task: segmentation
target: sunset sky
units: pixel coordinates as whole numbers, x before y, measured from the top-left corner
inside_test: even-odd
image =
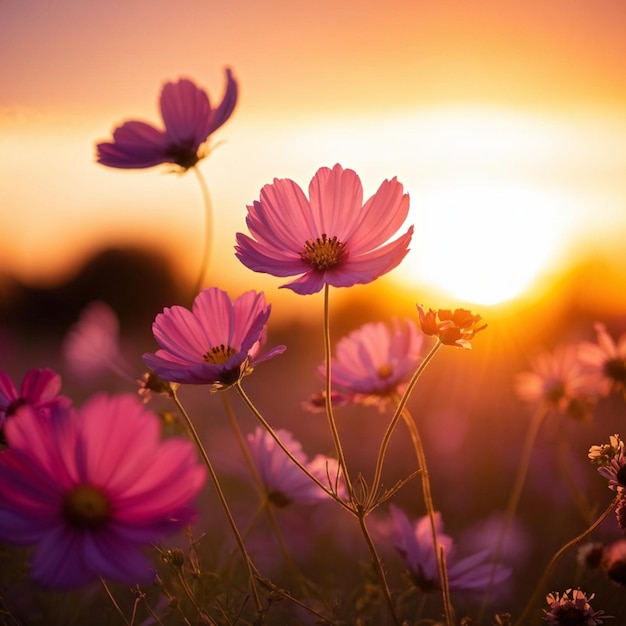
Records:
[[[220,145],[200,167],[212,191],[217,236],[210,279],[221,286],[277,286],[281,281],[252,275],[233,256],[235,230],[243,230],[246,207],[275,176],[292,178],[305,188],[317,169],[338,162],[357,171],[369,196],[384,178],[398,177],[411,195],[411,221],[417,226],[410,256],[391,278],[408,289],[439,288],[450,298],[489,304],[521,294],[590,257],[602,257],[621,279],[626,263],[626,4],[622,1],[442,1],[232,0],[228,2],[144,0],[113,2],[0,0],[0,268],[26,281],[58,280],[96,248],[120,242],[159,245],[193,276],[201,253],[203,213],[201,197],[195,177],[166,174],[163,170],[117,171],[94,163],[94,144],[109,138],[112,128],[128,118],[160,122],[156,101],[163,83],[185,75],[207,88],[214,103],[220,100],[224,85],[223,67],[232,67],[242,92],[233,117],[212,139]],[[613,284],[602,286],[604,296],[619,289]]]

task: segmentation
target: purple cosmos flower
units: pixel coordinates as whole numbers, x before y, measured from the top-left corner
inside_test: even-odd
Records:
[[[6,431],[9,447],[0,457],[0,540],[17,545],[36,546],[31,565],[31,577],[42,586],[67,589],[79,587],[99,577],[131,585],[153,582],[155,573],[142,549],[189,523],[194,513],[190,505],[205,481],[205,468],[196,461],[192,443],[179,438],[160,441],[160,420],[133,395],[110,396],[100,394],[93,397],[78,411],[66,409],[55,419],[44,425],[32,409],[23,407],[18,418],[7,421]]]
[[[586,341],[579,343],[578,356],[582,364],[586,367],[596,386],[597,391],[600,395],[608,396],[612,389],[623,391],[626,395],[626,334],[622,334],[616,342],[608,333],[605,325],[598,323],[594,326],[597,334],[597,343]]]
[[[384,181],[374,195],[363,205],[363,192],[361,182],[356,173],[337,164],[332,169],[320,168],[309,185],[309,201],[294,180],[277,179],[262,188],[259,200],[249,206],[246,221],[252,237],[237,232],[236,255],[243,264],[250,269],[280,277],[300,276],[284,286],[299,294],[312,294],[320,291],[325,284],[338,287],[369,283],[396,267],[407,253],[413,227],[395,241],[387,243],[406,219],[409,207],[409,198],[396,178]]]
[[[546,596],[546,601],[550,606],[550,610],[544,610],[545,615],[543,619],[549,624],[553,626],[569,626],[573,625],[588,626],[596,626],[602,624],[604,620],[610,616],[605,615],[604,611],[594,611],[588,602],[594,598],[595,594],[591,594],[588,598],[580,589],[573,589],[569,588],[561,595],[557,592],[551,593]]]
[[[563,414],[567,413],[576,418],[583,418],[588,416],[595,399],[594,389],[589,376],[585,373],[577,356],[576,348],[572,346],[564,346],[556,349],[552,352],[542,351],[534,355],[530,361],[532,371],[520,373],[517,377],[515,383],[516,392],[521,399],[530,403],[542,403]]]
[[[329,496],[296,466],[279,446],[271,435],[261,427],[257,427],[254,433],[247,436],[251,457],[270,502],[279,507],[285,507],[291,504],[310,505],[329,500]],[[344,485],[339,478],[339,468],[336,460],[322,455],[316,455],[311,461],[302,450],[301,444],[292,437],[291,433],[278,429],[276,434],[293,456],[324,484],[342,494]]]
[[[113,142],[102,142],[97,144],[97,161],[105,166],[127,169],[136,169],[147,168],[166,163],[173,163],[186,171],[209,153],[203,146],[210,135],[226,122],[232,113],[237,102],[238,86],[228,67],[225,71],[227,84],[222,101],[216,108],[212,107],[206,92],[195,85],[191,80],[181,79],[176,82],[169,82],[164,85],[160,98],[161,115],[165,126],[164,131],[143,121],[127,121],[113,131]]]
[[[400,509],[391,504],[390,509],[392,521],[392,541],[403,559],[414,584],[424,593],[431,592],[440,588],[440,582],[429,516],[421,517],[412,525],[406,514]],[[477,592],[486,591],[492,577],[492,567],[489,551],[485,550],[461,559],[455,559],[453,541],[451,537],[443,533],[443,525],[440,513],[435,513],[435,520],[438,546],[444,549],[450,590]],[[498,564],[493,574],[493,584],[500,584],[510,576],[510,569]]]
[[[250,290],[233,302],[226,292],[217,288],[208,288],[199,293],[195,299],[191,311],[181,306],[174,306],[157,315],[152,327],[155,338],[161,349],[156,352],[143,355],[144,363],[166,381],[191,384],[210,384],[220,388],[226,388],[250,373],[257,364],[283,352],[286,346],[278,346],[261,356],[257,356],[266,339],[266,325],[272,306],[266,305],[264,295]]]
[[[331,365],[332,386],[340,393],[354,401],[383,406],[385,401],[401,394],[421,359],[420,353],[423,342],[423,336],[415,323],[410,318],[400,321],[394,318],[390,327],[383,323],[367,323],[339,341]],[[324,378],[325,368],[322,364],[318,369],[318,373]]]
[[[2,429],[7,418],[14,414],[20,407],[29,406],[40,416],[49,416],[51,412],[58,408],[68,407],[71,403],[70,399],[60,394],[61,384],[61,378],[57,373],[48,368],[33,368],[26,373],[18,392],[12,380],[7,373],[0,371],[0,429]]]

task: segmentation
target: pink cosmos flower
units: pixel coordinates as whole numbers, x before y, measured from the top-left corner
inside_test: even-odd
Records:
[[[164,130],[142,121],[127,121],[113,131],[113,142],[102,142],[97,144],[97,162],[113,168],[134,169],[147,168],[166,163],[173,163],[186,171],[209,153],[203,147],[209,136],[225,123],[232,113],[237,102],[238,86],[228,67],[225,71],[227,84],[222,101],[216,108],[212,107],[207,93],[188,79],[181,79],[176,82],[169,82],[164,85],[160,98],[161,115],[165,126]]]
[[[87,378],[101,374],[108,366],[117,369],[116,361],[120,358],[119,345],[119,324],[117,316],[111,307],[104,302],[94,301],[87,306],[81,313],[79,319],[71,328],[64,339],[62,348],[64,356],[71,370],[79,376]]]
[[[200,292],[194,301],[191,311],[181,306],[174,306],[157,315],[152,327],[155,338],[161,349],[143,355],[144,363],[166,381],[191,384],[210,384],[218,388],[225,388],[235,383],[250,372],[259,363],[285,351],[285,346],[277,346],[263,355],[258,354],[266,339],[266,325],[272,306],[266,305],[264,294],[249,290],[233,302],[226,292],[217,288],[209,288]]]
[[[390,509],[392,521],[392,539],[396,549],[402,557],[414,583],[422,592],[427,593],[441,588],[429,516],[421,517],[412,525],[406,514],[400,509],[391,504]],[[435,513],[435,520],[438,546],[444,549],[450,590],[476,592],[486,591],[492,576],[492,565],[489,551],[485,550],[461,559],[455,559],[453,541],[451,537],[443,533],[443,525],[440,513]],[[493,584],[500,584],[510,576],[510,569],[498,564],[493,575]]]
[[[594,388],[589,377],[583,369],[577,357],[576,347],[571,346],[564,346],[556,349],[552,352],[544,351],[539,352],[530,359],[532,371],[520,373],[517,377],[515,383],[516,392],[521,399],[532,404],[538,404],[543,403],[561,413],[567,413],[577,418],[583,418],[589,415],[589,411],[595,400],[593,392]]]
[[[546,601],[550,606],[550,610],[543,609],[545,615],[543,619],[549,624],[553,626],[568,626],[572,625],[589,626],[597,626],[603,623],[604,620],[610,617],[603,611],[594,611],[589,602],[594,598],[595,594],[591,594],[588,598],[580,589],[573,589],[569,588],[561,595],[557,592],[551,593],[546,596]]]
[[[400,321],[394,318],[390,327],[383,323],[367,323],[339,341],[331,365],[332,386],[353,401],[383,405],[389,399],[401,394],[421,360],[420,353],[423,342],[423,336],[411,318]],[[323,364],[317,369],[320,376],[325,377],[325,368]]]
[[[44,426],[33,410],[26,406],[5,426],[9,447],[0,456],[0,540],[16,545],[36,546],[31,565],[31,578],[43,586],[65,589],[77,588],[99,577],[130,585],[153,582],[155,573],[142,549],[189,523],[194,513],[190,505],[205,483],[205,468],[196,461],[192,443],[179,438],[160,441],[160,420],[133,395],[110,396],[100,394],[92,397],[79,411],[67,410]]]
[[[249,206],[246,221],[252,237],[237,232],[236,255],[243,264],[250,269],[280,277],[300,276],[284,286],[299,294],[312,294],[320,291],[325,284],[338,287],[369,283],[396,267],[406,255],[413,230],[412,225],[406,233],[390,243],[386,243],[395,234],[407,217],[409,206],[409,198],[396,178],[384,181],[373,196],[363,204],[363,192],[361,182],[356,173],[337,164],[332,168],[319,168],[309,186],[309,200],[294,181],[287,179],[277,179],[262,188],[259,200]]]
[[[329,496],[296,466],[279,446],[271,435],[261,427],[257,427],[253,433],[247,436],[248,444],[252,460],[264,487],[269,501],[277,507],[285,507],[291,504],[310,505],[329,501]],[[321,483],[339,491],[342,496],[345,486],[339,475],[339,468],[336,460],[322,455],[316,455],[311,461],[303,451],[301,445],[289,432],[279,429],[276,434],[293,456],[315,476]]]
[[[8,417],[12,416],[20,407],[29,406],[40,416],[49,416],[52,411],[70,406],[71,402],[69,398],[60,394],[61,386],[61,378],[57,373],[48,368],[32,368],[24,376],[22,383],[18,392],[13,382],[7,373],[0,371],[0,429],[2,429]]]
[[[604,324],[596,323],[595,328],[597,335],[597,343],[586,341],[580,342],[578,350],[578,358],[587,369],[600,395],[608,396],[613,389],[621,391],[626,394],[626,334],[624,334],[616,341],[610,336]]]

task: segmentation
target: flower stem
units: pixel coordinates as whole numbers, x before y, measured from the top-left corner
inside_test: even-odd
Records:
[[[425,452],[419,431],[415,422],[412,416],[405,407],[402,413],[405,422],[409,430],[416,454],[420,473],[423,497],[431,528],[433,543],[433,547],[437,562],[439,576],[441,587],[443,603],[447,626],[454,626],[454,610],[451,603],[444,550],[439,545],[437,534],[434,503],[432,497],[429,473],[427,468]]]
[[[341,442],[334,415],[332,404],[331,357],[330,323],[329,300],[329,286],[325,283],[324,296],[324,318],[323,322],[324,342],[325,374],[325,409],[332,438],[334,443],[339,465],[343,474],[349,499],[352,502],[354,498],[353,489],[349,476],[346,462]]]
[[[397,405],[391,420],[383,437],[377,459],[373,481],[366,507],[368,511],[376,506],[378,498],[378,492],[380,485],[382,474],[382,469],[391,437],[399,420],[401,417],[409,397],[419,378],[439,349],[443,344],[438,340],[416,370],[408,384]]]
[[[618,494],[596,521],[583,532],[571,540],[559,549],[554,555],[545,570],[519,619],[515,622],[515,626],[522,626],[527,623],[527,618],[544,586],[557,563],[566,551],[584,539],[602,524],[602,523],[615,508],[622,497],[622,494]]]
[[[236,390],[248,408],[291,461],[320,488],[345,509],[354,513],[352,506],[339,497],[337,493],[325,485],[300,462],[283,443],[269,423],[268,423],[249,397],[245,392],[240,382],[238,382],[233,385]]]
[[[122,610],[117,602],[104,578],[101,577],[100,580],[105,592],[118,613],[123,621],[127,626],[130,626],[130,623],[125,616]]]
[[[487,590],[483,599],[478,621],[481,621],[489,601],[498,562],[506,536],[518,506],[529,467],[532,453],[540,427],[549,410],[546,406],[541,405],[534,414],[527,430],[516,475],[509,497],[503,520],[495,547]]]
[[[207,273],[210,260],[210,253],[212,244],[213,218],[212,204],[207,184],[198,166],[192,167],[200,186],[204,204],[205,213],[204,217],[205,223],[205,234],[204,238],[203,249],[198,277],[194,288],[192,300],[201,290]]]
[[[231,512],[217,476],[214,470],[207,453],[189,416],[179,400],[175,390],[171,389],[171,397],[182,415],[188,430],[207,468],[217,494],[245,563],[248,570],[250,587],[252,591],[257,609],[260,612],[262,608],[261,600],[256,585],[256,581],[259,575],[246,549],[243,541]]]
[[[365,520],[366,512],[364,510],[359,513],[358,518],[362,533],[365,539],[372,558],[373,565],[380,583],[393,621],[396,626],[402,625],[396,613],[394,602],[386,578],[380,557],[367,527]]]
[[[258,490],[262,498],[262,508],[267,517],[269,523],[275,536],[284,559],[290,571],[301,587],[303,587],[300,573],[294,562],[283,537],[271,504],[267,496],[267,489],[261,479],[254,463],[242,432],[233,412],[231,404],[226,393],[222,394],[224,408],[248,468]]]

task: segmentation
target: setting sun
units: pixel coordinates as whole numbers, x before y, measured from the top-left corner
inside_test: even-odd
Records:
[[[435,189],[420,200],[421,209],[416,224],[418,242],[406,268],[407,274],[418,274],[424,281],[458,299],[481,304],[494,304],[508,300],[519,295],[553,262],[561,244],[556,218],[559,198],[545,190],[487,181],[465,181],[459,180]]]

